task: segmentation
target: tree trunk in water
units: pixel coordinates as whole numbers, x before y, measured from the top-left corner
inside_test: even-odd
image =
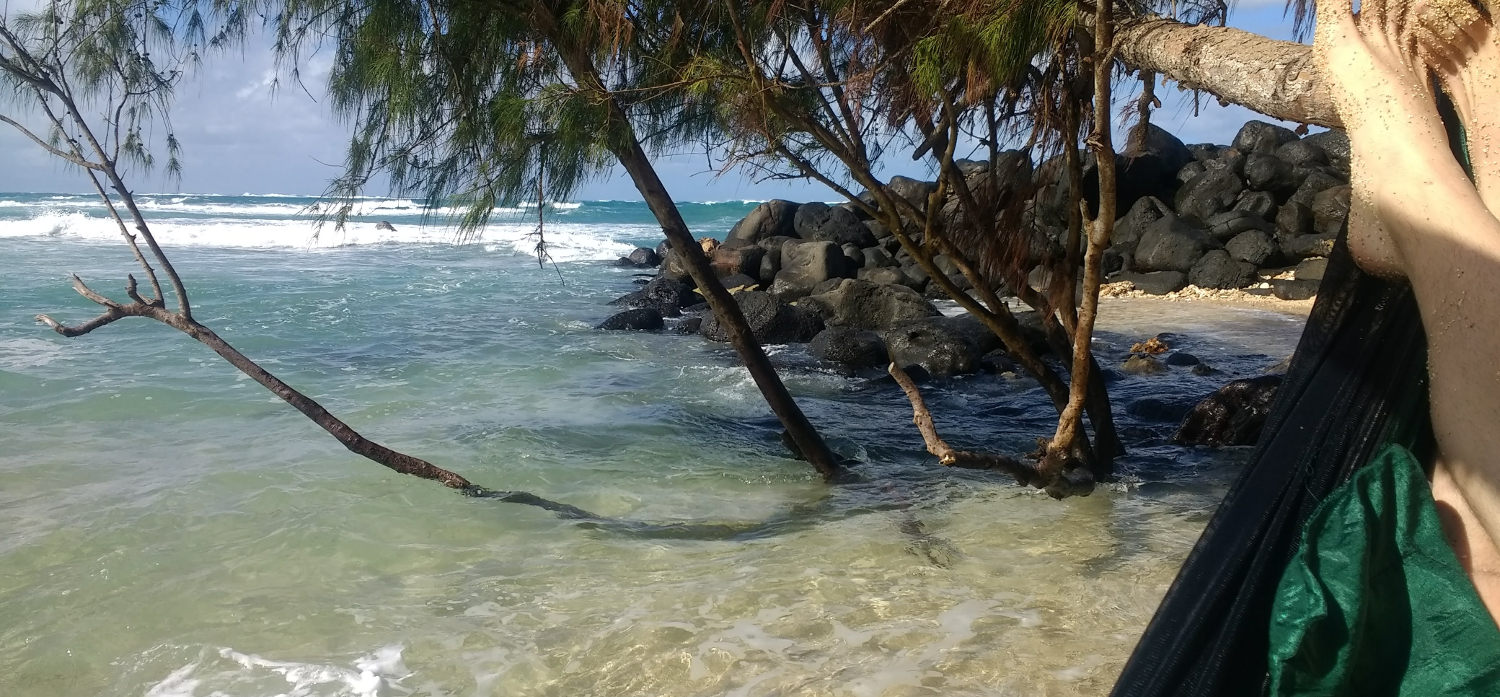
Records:
[[[1312,59],[1312,46],[1294,42],[1277,40],[1233,28],[1186,24],[1165,18],[1122,19],[1116,23],[1115,42],[1117,57],[1132,68],[1161,73],[1187,88],[1207,91],[1222,100],[1241,105],[1274,118],[1335,128],[1343,127],[1326,90],[1320,89],[1325,80]]]
[[[792,443],[825,480],[833,480],[840,472],[841,466],[790,394],[754,336],[737,302],[719,280],[665,188],[634,132],[622,107],[604,86],[589,56],[581,50],[557,40],[554,32],[554,44],[568,69],[585,88],[596,92],[605,103],[614,133],[604,135],[611,151],[629,174],[662,228],[672,247],[686,261],[688,273],[699,288],[768,404],[785,428]]]

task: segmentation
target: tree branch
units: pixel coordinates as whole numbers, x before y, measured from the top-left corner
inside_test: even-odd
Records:
[[[1014,458],[993,454],[956,450],[947,444],[938,433],[928,408],[918,388],[907,373],[894,362],[889,365],[888,371],[905,393],[913,408],[913,422],[921,433],[928,452],[938,457],[943,466],[972,469],[1001,471],[1014,476],[1020,485],[1040,487],[1046,485],[1036,469]]]
[[[90,170],[102,170],[103,166],[97,163],[92,162],[60,149],[43,140],[17,121],[5,115],[0,115],[0,122],[12,126],[33,142],[55,156],[68,162]]]
[[[1132,68],[1161,73],[1188,89],[1204,90],[1224,101],[1235,103],[1278,119],[1337,128],[1342,127],[1327,90],[1321,89],[1326,80],[1314,63],[1311,46],[1294,42],[1276,40],[1233,28],[1186,24],[1160,17],[1154,18],[1123,18],[1118,21],[1114,43],[1118,58]]]

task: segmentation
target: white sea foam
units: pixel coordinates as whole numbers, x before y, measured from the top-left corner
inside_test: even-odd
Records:
[[[410,674],[402,661],[402,646],[387,646],[354,660],[352,667],[321,663],[272,660],[227,648],[219,648],[217,660],[207,653],[194,662],[172,671],[169,675],[147,688],[146,697],[401,697],[412,692],[399,683]],[[272,692],[264,691],[273,684]]]
[[[189,219],[165,217],[152,224],[153,233],[163,245],[244,248],[297,248],[308,249],[383,244],[453,244],[460,238],[455,227],[436,224],[396,224],[393,229],[381,229],[371,222],[354,222],[341,229],[326,227],[320,231],[312,221],[303,219],[275,220],[244,218]],[[654,235],[654,226],[604,226],[592,224],[556,223],[547,225],[546,236],[550,257],[557,262],[613,259],[631,252],[632,246],[620,240]],[[56,237],[115,243],[120,240],[118,228],[111,220],[74,211],[47,209],[27,219],[0,220],[0,238],[37,238]],[[481,239],[489,250],[531,255],[535,246],[533,224],[496,222],[484,229]]]

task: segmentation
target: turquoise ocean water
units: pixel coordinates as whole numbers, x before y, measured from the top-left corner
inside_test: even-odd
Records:
[[[362,461],[191,339],[147,320],[126,320],[85,337],[64,340],[33,321],[38,312],[77,322],[96,310],[68,288],[67,273],[77,272],[102,292],[119,292],[132,259],[89,196],[0,193],[0,488],[0,694],[9,697],[342,697],[538,695],[1102,695],[1243,455],[1156,445],[1172,430],[1141,399],[1187,402],[1231,378],[1259,373],[1291,352],[1301,321],[1268,311],[1144,301],[1106,303],[1099,351],[1107,363],[1121,359],[1120,345],[1163,331],[1224,372],[1217,376],[1122,377],[1112,384],[1131,454],[1121,462],[1126,476],[1092,496],[1058,503],[989,475],[941,470],[923,451],[905,400],[894,387],[818,367],[800,347],[770,347],[792,391],[839,452],[860,461],[858,482],[829,488],[779,448],[776,424],[731,352],[693,337],[593,331],[635,279],[610,261],[661,236],[640,202],[581,202],[547,207],[554,266],[541,270],[531,255],[534,208],[501,211],[479,241],[458,246],[444,216],[406,199],[368,199],[349,229],[315,234],[307,216],[312,197],[144,195],[140,203],[191,290],[198,319],[375,440],[458,471],[484,487],[522,489],[629,521],[685,524],[680,528],[604,528],[558,519],[538,509],[467,498]],[[1041,393],[1027,380],[981,375],[927,388],[937,422],[954,445],[1026,453],[1052,419]],[[685,203],[682,210],[698,236],[721,236],[754,202]]]

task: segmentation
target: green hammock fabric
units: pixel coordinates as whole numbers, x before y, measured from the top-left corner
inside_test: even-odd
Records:
[[[1270,627],[1271,695],[1394,695],[1404,696],[1457,695],[1500,695],[1500,633],[1445,539],[1424,471],[1410,450],[1393,443],[1330,495],[1309,518],[1302,543],[1278,586]]]

